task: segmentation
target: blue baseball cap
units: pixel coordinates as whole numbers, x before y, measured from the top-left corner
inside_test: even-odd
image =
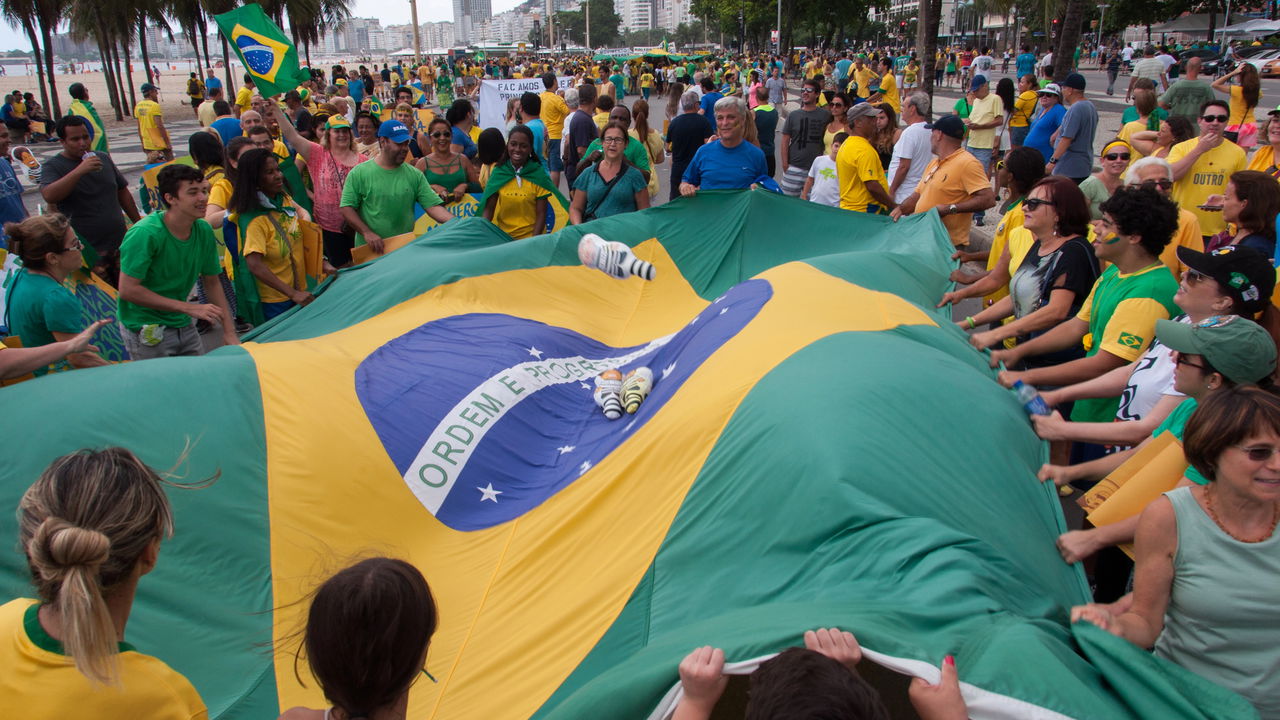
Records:
[[[983,86],[988,84],[988,81],[986,77],[982,75],[976,75],[973,79],[970,86],[970,91],[974,91]]]
[[[396,143],[401,143],[408,142],[412,137],[410,132],[403,123],[397,120],[391,119],[383,122],[380,127],[377,136],[381,138],[386,138]]]

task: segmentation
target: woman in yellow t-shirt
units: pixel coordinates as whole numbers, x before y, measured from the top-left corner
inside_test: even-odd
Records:
[[[651,172],[647,186],[650,198],[656,198],[659,191],[659,182],[658,173],[653,168],[665,161],[665,144],[660,133],[649,126],[649,117],[650,109],[649,104],[642,99],[634,102],[632,107],[633,119],[633,129],[629,130],[630,135],[643,143],[649,156]]]
[[[1263,172],[1274,178],[1280,179],[1280,170],[1277,166],[1278,149],[1280,151],[1280,111],[1271,111],[1266,125],[1265,136],[1266,144],[1260,146],[1250,160],[1247,169]]]
[[[242,153],[237,173],[231,208],[243,239],[241,244],[246,266],[256,280],[263,318],[268,321],[297,305],[305,306],[315,298],[307,289],[306,263],[300,221],[309,220],[309,215],[287,195],[277,158],[270,151],[256,148]]]
[[[38,599],[19,598],[0,606],[0,667],[7,669],[0,678],[0,695],[8,707],[21,708],[23,718],[92,717],[111,720],[142,717],[163,720],[202,720],[208,712],[191,682],[158,659],[141,653],[122,640],[140,579],[156,567],[161,541],[173,534],[173,513],[159,476],[126,449],[82,450],[56,459],[25,492],[18,506],[18,537]]]
[[[1246,149],[1254,147],[1257,143],[1258,129],[1254,111],[1260,99],[1260,78],[1257,68],[1245,61],[1226,75],[1215,80],[1212,84],[1213,89],[1228,95],[1229,109],[1228,127],[1223,137]],[[1239,84],[1234,86],[1231,82],[1231,78],[1237,78]]]
[[[545,230],[551,192],[549,177],[532,151],[534,140],[533,133],[526,125],[515,125],[508,134],[506,161],[495,167],[490,176],[482,202],[484,219],[491,221],[514,239],[521,239],[540,234]]]

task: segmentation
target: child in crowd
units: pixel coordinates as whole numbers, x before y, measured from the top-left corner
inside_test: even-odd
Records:
[[[836,167],[836,157],[842,144],[850,136],[845,132],[839,132],[834,137],[830,152],[826,155],[815,158],[801,193],[801,199],[832,207],[840,207],[840,185]]]

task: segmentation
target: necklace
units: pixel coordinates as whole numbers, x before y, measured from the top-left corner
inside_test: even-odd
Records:
[[[1213,502],[1213,494],[1209,487],[1205,488],[1206,507],[1211,518],[1220,529],[1239,542],[1250,544],[1260,543],[1270,538],[1274,532],[1280,517],[1280,510],[1276,503],[1272,503],[1272,517],[1266,532],[1262,537],[1251,539],[1241,537],[1230,530],[1217,515]]]

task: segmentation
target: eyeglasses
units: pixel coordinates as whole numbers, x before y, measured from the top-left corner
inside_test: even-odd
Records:
[[[1023,205],[1025,210],[1035,210],[1042,206],[1053,206],[1055,203],[1049,200],[1037,198],[1031,198],[1024,201]]]
[[[1229,117],[1228,115],[1207,115],[1201,116],[1201,120],[1205,122],[1211,122],[1224,123],[1228,121]]]
[[[1131,155],[1127,153],[1119,154],[1121,153],[1112,153],[1104,156],[1104,159],[1108,161],[1122,160],[1127,161],[1130,159]]]
[[[434,132],[430,134],[430,137],[435,138],[447,138],[451,137],[451,133],[442,131],[443,132]]]
[[[602,144],[619,144],[625,142],[625,138],[615,137],[606,137],[602,139]]]
[[[1189,268],[1184,271],[1183,276],[1184,279],[1189,286],[1196,285],[1207,280],[1211,280],[1211,277],[1198,271]]]
[[[83,244],[81,240],[77,237],[74,241],[72,245],[63,249],[58,252],[63,252],[78,251],[83,249]]]
[[[1256,446],[1250,447],[1235,445],[1233,447],[1240,450],[1246,454],[1249,460],[1260,463],[1269,461],[1275,454],[1280,453],[1280,448],[1275,448],[1267,446]]]
[[[1143,188],[1150,189],[1158,188],[1163,191],[1169,191],[1174,185],[1173,180],[1167,179],[1151,180],[1142,181],[1139,185]]]
[[[845,104],[837,102],[833,102],[829,105],[834,108],[843,108]]]
[[[1176,365],[1184,365],[1198,369],[1202,371],[1206,371],[1209,369],[1204,365],[1193,362],[1188,359],[1188,355],[1175,351],[1174,361]]]

